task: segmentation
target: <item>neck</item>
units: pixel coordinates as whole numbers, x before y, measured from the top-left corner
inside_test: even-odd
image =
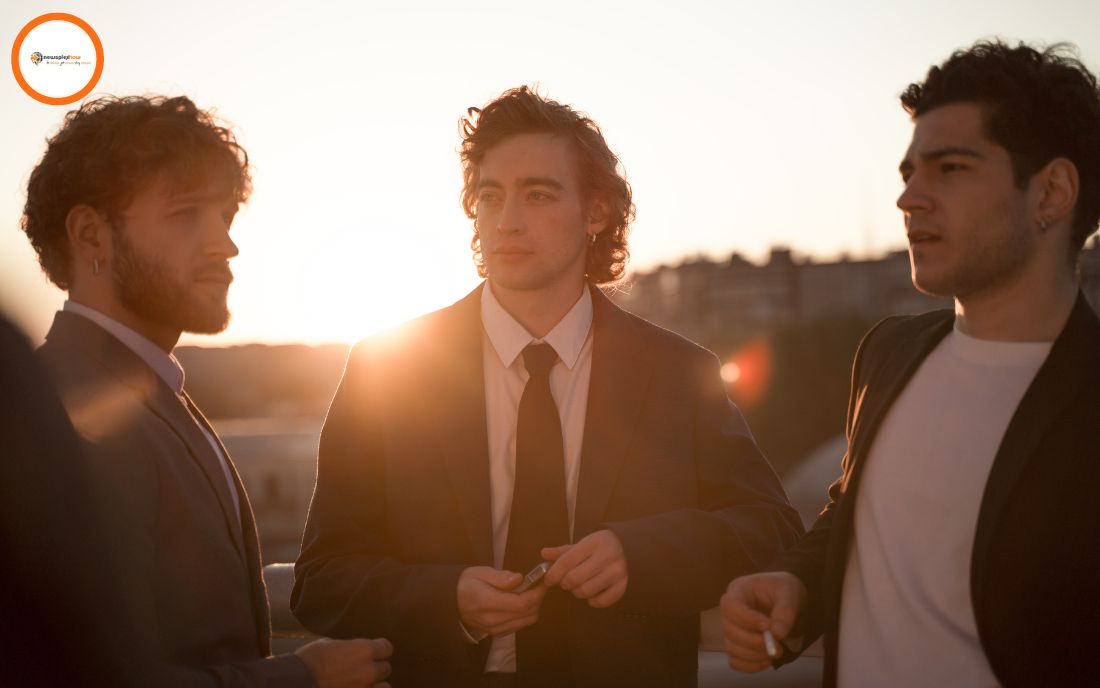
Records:
[[[956,297],[955,301],[956,319],[959,329],[964,333],[979,339],[1023,342],[1054,341],[1061,332],[1075,304],[1079,287],[1073,270],[1060,267],[1052,270],[1041,271],[1032,266],[1026,272],[1043,274],[1021,274],[1018,278],[1003,286]]]
[[[78,289],[75,284],[68,295],[71,300],[93,309],[109,317],[145,337],[167,353],[171,353],[175,346],[181,334],[181,330],[150,321],[135,314],[118,303],[115,299],[105,298],[95,293],[91,293]]]
[[[584,281],[558,285],[551,289],[531,290],[515,290],[502,287],[489,278],[488,287],[502,307],[533,336],[540,339],[546,336],[561,320],[577,302],[587,285]]]

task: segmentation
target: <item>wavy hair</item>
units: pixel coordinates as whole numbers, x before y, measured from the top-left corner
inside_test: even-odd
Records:
[[[502,141],[515,135],[531,133],[547,133],[564,138],[570,142],[576,158],[582,200],[586,205],[597,198],[607,201],[609,212],[608,225],[587,248],[585,273],[588,281],[596,285],[610,284],[622,278],[629,255],[627,235],[635,214],[631,189],[618,158],[609,148],[596,121],[570,107],[544,97],[526,85],[506,91],[484,107],[470,107],[460,122],[462,141],[460,153],[463,172],[462,206],[467,216],[475,221],[471,247],[480,277],[487,277],[477,224],[477,189],[480,179],[480,167],[487,152]]]
[[[65,225],[68,212],[78,204],[88,204],[113,222],[139,192],[158,179],[164,179],[174,190],[189,191],[212,183],[230,191],[239,203],[244,203],[252,191],[248,155],[229,128],[218,123],[211,112],[201,110],[187,97],[142,96],[120,97],[107,96],[84,103],[78,110],[68,112],[59,131],[48,142],[47,150],[30,176],[21,227],[28,237],[48,278],[62,289],[68,289],[71,281],[71,253]]]

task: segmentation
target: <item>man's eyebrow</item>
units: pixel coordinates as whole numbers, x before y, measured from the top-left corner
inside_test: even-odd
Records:
[[[935,161],[950,156],[960,156],[969,157],[981,160],[986,157],[974,149],[958,146],[949,146],[924,152],[917,156],[923,161]],[[904,175],[914,169],[914,165],[911,159],[907,157],[900,163],[898,168],[900,173]]]
[[[478,181],[477,187],[477,191],[486,187],[498,189],[502,189],[503,187],[501,183],[493,179],[489,178],[483,178]]]
[[[564,188],[563,184],[555,179],[547,177],[527,177],[519,179],[519,186],[522,188],[533,186],[546,186],[557,190],[561,190]]]
[[[223,202],[227,204],[236,200],[233,194],[219,191],[215,192],[199,191],[189,191],[191,192],[172,193],[168,200],[170,204],[184,204],[214,202]]]

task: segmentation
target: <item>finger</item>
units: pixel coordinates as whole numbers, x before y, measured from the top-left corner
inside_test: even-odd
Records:
[[[594,608],[605,608],[614,604],[620,600],[624,594],[627,587],[628,579],[624,577],[620,579],[604,592],[589,601],[590,606]]]
[[[769,619],[770,630],[778,641],[787,637],[796,620],[798,609],[798,591],[787,586],[783,586],[777,591],[775,603],[772,608]]]
[[[600,594],[612,586],[625,574],[625,570],[612,566],[598,569],[590,565],[591,560],[576,569],[563,579],[562,589],[571,589],[574,595],[579,599],[590,599]],[[571,578],[580,572],[581,576],[588,575],[587,579],[568,588],[566,586]]]
[[[559,584],[564,577],[577,566],[590,557],[591,553],[591,542],[586,543],[584,540],[573,546],[556,560],[544,579],[549,588]]]
[[[376,659],[387,659],[393,654],[393,646],[391,642],[384,638],[378,638],[369,640],[372,646],[372,657]]]
[[[757,673],[772,666],[770,662],[749,662],[738,659],[730,658],[728,663],[730,667],[743,673]]]
[[[732,589],[721,598],[720,609],[723,619],[749,630],[761,631],[769,628],[771,621],[767,615],[751,606],[743,591]]]
[[[540,554],[544,560],[551,561],[551,562],[555,561],[563,554],[570,549],[573,545],[567,544],[562,546],[552,547],[545,547],[540,550]]]
[[[726,652],[730,659],[737,659],[744,662],[752,663],[767,662],[770,664],[771,660],[765,652],[755,650],[731,643],[727,640],[724,644]]]
[[[384,680],[390,676],[392,672],[391,665],[387,662],[376,662],[372,663],[371,674],[372,678],[370,680],[372,683],[378,681]]]
[[[766,655],[766,647],[761,633],[754,630],[749,630],[745,629],[740,626],[723,621],[723,634],[726,641],[738,646],[758,652]]]
[[[487,569],[481,578],[486,583],[493,588],[506,591],[511,590],[518,586],[523,581],[523,577],[520,573],[505,570]]]
[[[539,584],[539,585],[521,594],[515,595],[520,605],[517,609],[517,613],[531,613],[538,610],[548,590],[545,585]]]
[[[538,614],[532,614],[519,617],[515,617],[498,622],[487,629],[491,636],[497,637],[514,633],[537,622],[538,618]]]
[[[481,596],[479,608],[482,614],[496,613],[505,614],[512,616],[529,613],[532,608],[536,608],[541,601],[541,596],[546,593],[533,589],[521,594],[499,591],[492,589]]]

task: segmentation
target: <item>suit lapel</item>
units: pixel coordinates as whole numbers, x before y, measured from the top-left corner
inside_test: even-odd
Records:
[[[60,338],[92,357],[107,369],[122,383],[138,392],[142,397],[146,406],[166,424],[179,438],[186,448],[190,458],[202,472],[221,507],[226,528],[243,563],[245,556],[240,531],[240,525],[218,458],[184,403],[138,355],[102,328],[81,316],[60,311],[47,338]]]
[[[245,560],[239,516],[234,506],[220,461],[199,426],[201,415],[195,408],[196,417],[192,415],[183,402],[162,382],[147,391],[147,404],[180,438],[186,446],[190,457],[203,473],[220,506],[226,528],[230,535],[238,555]]]
[[[438,338],[434,370],[440,393],[433,396],[435,406],[431,418],[438,431],[438,442],[459,507],[463,524],[479,564],[493,566],[489,455],[482,353],[482,328],[480,316],[480,293],[480,286],[442,315],[447,319]]]
[[[592,288],[593,310],[593,355],[581,456],[581,462],[574,522],[574,541],[593,531],[602,522],[631,439],[635,434],[639,414],[652,373],[651,358],[629,316],[616,306],[598,288]]]
[[[1100,321],[1080,293],[1064,329],[1052,346],[1051,351],[1022,398],[1004,434],[987,481],[979,514],[971,563],[971,593],[975,606],[981,603],[983,586],[987,578],[988,555],[1000,514],[1008,501],[1022,473],[1050,427],[1066,407],[1100,368]],[[976,615],[982,618],[979,610],[975,609]]]
[[[857,370],[859,386],[852,391],[857,397],[852,414],[848,456],[851,468],[844,475],[843,498],[838,502],[831,545],[827,552],[825,581],[826,629],[831,630],[825,641],[835,657],[840,601],[859,484],[876,434],[893,403],[928,355],[950,331],[954,322],[953,312],[943,311],[928,325],[909,338],[875,342],[876,351],[886,352],[879,360],[863,355],[858,364],[865,369]]]
[[[868,370],[862,385],[856,392],[858,396],[854,413],[849,452],[855,461],[848,478],[849,484],[860,475],[868,452],[883,420],[896,399],[928,355],[950,331],[954,322],[954,315],[944,310],[941,318],[915,336],[899,342],[889,342],[890,349],[884,362],[872,370]]]

